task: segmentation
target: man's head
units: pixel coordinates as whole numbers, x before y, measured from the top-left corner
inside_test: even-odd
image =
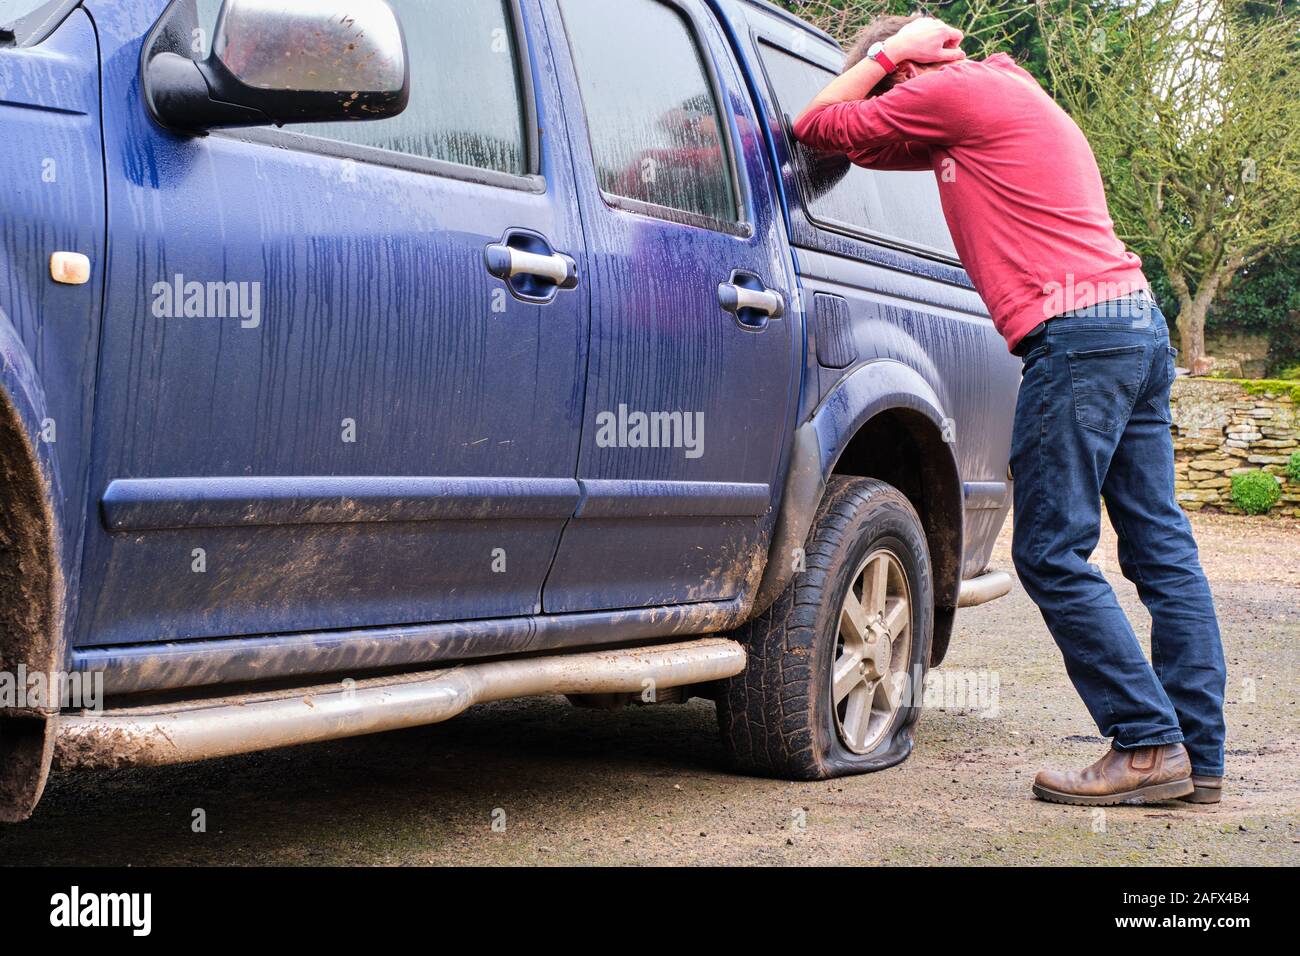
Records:
[[[920,14],[910,16],[884,15],[876,17],[860,32],[850,49],[843,69],[845,73],[865,59],[871,46],[878,42],[883,42],[898,34],[911,24],[929,19]],[[897,85],[920,75],[940,69],[946,64],[942,62],[926,63],[909,60],[899,64],[895,72],[884,78],[871,92],[869,96],[880,95]]]

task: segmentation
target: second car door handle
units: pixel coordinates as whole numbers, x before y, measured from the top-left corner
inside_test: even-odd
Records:
[[[724,283],[720,288],[719,294],[724,310],[731,312],[747,309],[761,312],[771,318],[778,318],[783,312],[783,300],[778,293],[768,290],[759,291]]]
[[[770,319],[780,318],[784,310],[784,300],[780,293],[767,288],[758,277],[748,273],[736,271],[729,282],[721,283],[718,288],[719,304],[723,310],[735,316],[738,324],[747,331],[764,331]]]

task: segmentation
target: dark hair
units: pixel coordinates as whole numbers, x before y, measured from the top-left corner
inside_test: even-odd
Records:
[[[869,48],[877,42],[882,42],[895,35],[907,24],[922,18],[921,13],[909,16],[893,15],[884,15],[876,17],[859,33],[849,50],[843,69],[845,73],[866,58]],[[879,95],[892,88],[894,84],[892,77],[887,77],[870,92],[869,96]]]

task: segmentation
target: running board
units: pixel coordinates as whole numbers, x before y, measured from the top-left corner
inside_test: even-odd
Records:
[[[94,769],[175,764],[432,724],[454,717],[475,704],[536,695],[629,693],[643,695],[650,691],[714,681],[736,675],[746,667],[746,653],[739,643],[718,637],[673,644],[498,661],[401,676],[339,682],[315,687],[164,705],[62,715],[59,719],[54,758],[59,769]]]
[[[991,571],[977,577],[964,580],[961,585],[958,600],[958,607],[962,608],[978,606],[995,600],[1008,594],[1012,588],[1013,580],[1006,571]]]

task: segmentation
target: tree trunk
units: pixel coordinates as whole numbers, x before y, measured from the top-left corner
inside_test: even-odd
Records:
[[[1180,311],[1178,326],[1181,338],[1182,363],[1193,376],[1204,375],[1212,369],[1212,363],[1206,354],[1204,329],[1209,310],[1219,292],[1232,277],[1240,262],[1233,262],[1229,267],[1202,277],[1194,296],[1190,296],[1185,281],[1174,282],[1180,298]]]
[[[1198,296],[1182,305],[1178,319],[1178,324],[1181,341],[1181,364],[1187,368],[1192,375],[1201,375],[1208,371],[1210,364],[1206,355],[1204,333],[1205,323],[1209,305]]]

